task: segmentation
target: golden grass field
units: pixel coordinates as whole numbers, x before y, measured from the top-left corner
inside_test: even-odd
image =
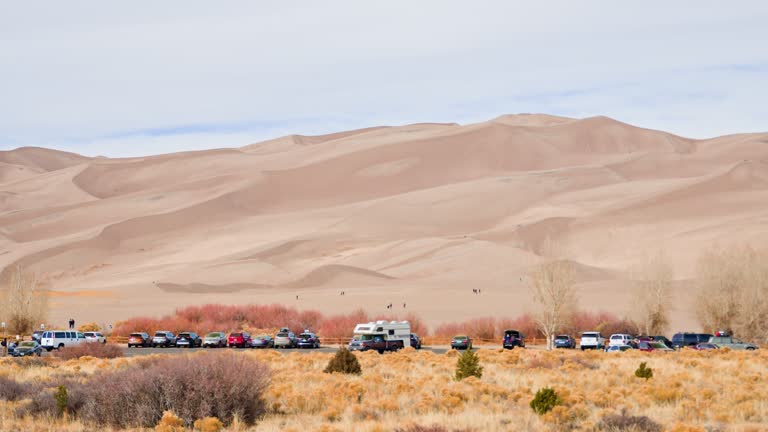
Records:
[[[392,431],[412,425],[442,425],[448,430],[469,430],[480,431],[595,430],[603,416],[626,409],[630,415],[644,415],[663,425],[665,431],[768,431],[768,351],[740,352],[725,350],[717,352],[684,351],[666,354],[631,352],[616,354],[597,352],[480,349],[479,354],[484,371],[481,379],[471,378],[456,383],[452,378],[459,353],[436,354],[409,349],[393,354],[357,353],[364,372],[359,376],[322,373],[332,354],[320,353],[293,353],[285,355],[275,351],[251,351],[225,354],[247,356],[270,365],[273,375],[265,396],[268,414],[253,427],[232,425],[225,430],[270,432],[343,431]],[[100,370],[117,370],[143,358],[121,358],[108,360],[83,357],[78,360],[45,359],[45,366],[25,366],[11,359],[0,360],[0,374],[25,382],[53,383],[61,376],[86,376]],[[18,418],[13,412],[21,402],[0,402],[0,430],[67,431],[104,430],[75,420]],[[553,387],[565,403],[539,418],[528,404],[538,388]],[[643,360],[653,369],[654,377],[647,381],[634,376],[634,371]],[[208,351],[189,355],[211,355]]]

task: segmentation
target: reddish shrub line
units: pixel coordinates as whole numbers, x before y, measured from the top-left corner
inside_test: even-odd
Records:
[[[183,331],[196,331],[201,334],[213,331],[229,331],[245,329],[275,329],[286,326],[296,331],[310,329],[322,337],[331,339],[351,337],[355,324],[377,320],[409,320],[412,332],[423,336],[450,337],[463,333],[478,339],[501,339],[505,329],[521,330],[529,338],[542,338],[531,315],[526,314],[513,319],[501,319],[489,317],[471,319],[461,322],[440,324],[431,333],[420,317],[414,313],[385,315],[370,315],[360,308],[348,314],[325,315],[318,311],[310,310],[300,311],[294,308],[278,305],[233,305],[207,304],[200,306],[191,306],[175,310],[174,314],[160,318],[138,317],[118,322],[111,333],[116,336],[126,336],[134,331],[151,333],[158,330],[169,330],[177,333]],[[560,330],[564,333],[575,335],[579,332],[596,330],[608,335],[614,333],[633,333],[636,327],[629,321],[605,312],[578,312],[572,318],[570,327]]]

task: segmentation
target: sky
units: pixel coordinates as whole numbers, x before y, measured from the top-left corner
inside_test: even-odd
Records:
[[[543,113],[575,117],[605,115],[632,124],[697,138],[768,130],[768,1],[672,1],[622,2],[600,1],[431,1],[230,1],[223,5],[206,1],[144,1],[116,2],[52,1],[7,2],[0,11],[0,151],[23,146],[49,147],[94,156],[131,156],[210,148],[235,147],[293,133],[311,135],[371,126],[429,122],[473,123],[512,113]]]

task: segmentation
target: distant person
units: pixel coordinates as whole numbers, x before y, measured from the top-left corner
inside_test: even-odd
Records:
[[[403,306],[403,308],[406,308],[406,304],[404,301]]]
[[[299,298],[298,294],[297,296],[296,294],[296,300],[300,299]]]
[[[73,329],[74,327],[74,319],[70,318],[68,323],[69,325],[69,329]]]

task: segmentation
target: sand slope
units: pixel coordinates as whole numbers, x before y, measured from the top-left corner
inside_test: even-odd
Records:
[[[60,295],[53,298],[53,320],[74,316],[80,321],[110,322],[133,315],[166,313],[185,304],[274,302],[337,313],[363,307],[374,313],[386,313],[388,304],[423,315],[431,324],[488,315],[512,317],[531,309],[528,272],[541,258],[542,243],[548,236],[562,243],[567,258],[576,262],[580,304],[583,308],[631,315],[631,286],[626,269],[662,248],[677,270],[674,329],[697,328],[688,299],[698,254],[710,246],[746,242],[758,245],[768,240],[768,134],[734,135],[698,141],[626,124],[604,117],[575,119],[537,114],[503,116],[481,123],[467,125],[427,123],[392,127],[375,127],[320,136],[291,135],[243,147],[123,159],[91,158],[43,148],[25,148],[0,152],[0,267],[19,265],[37,272]]]

